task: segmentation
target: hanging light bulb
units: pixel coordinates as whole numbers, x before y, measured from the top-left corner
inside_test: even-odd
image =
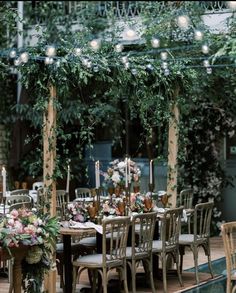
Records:
[[[76,56],[80,56],[82,52],[81,48],[78,47],[74,49],[74,55]]]
[[[55,56],[56,54],[56,48],[53,46],[48,46],[46,50],[46,56],[51,57]]]
[[[20,58],[23,63],[27,63],[29,59],[29,54],[26,52],[24,52],[20,54]]]
[[[203,39],[203,34],[200,30],[196,30],[194,33],[194,36],[195,40],[200,41]]]
[[[130,39],[132,39],[136,37],[136,33],[133,29],[129,28],[125,30],[125,36]]]
[[[11,49],[9,53],[9,57],[11,58],[15,58],[16,57],[16,53],[17,53],[15,49]]]
[[[19,66],[21,63],[21,62],[20,58],[18,58],[14,60],[14,64],[15,66]]]
[[[207,54],[209,53],[209,49],[208,45],[204,44],[203,46],[202,44],[202,53]]]
[[[167,68],[165,69],[164,70],[164,75],[167,76],[170,74],[170,70]]]
[[[92,62],[89,60],[88,59],[87,66],[85,67],[90,68],[92,67]]]
[[[207,59],[203,61],[203,66],[205,67],[209,67],[210,66],[209,59],[208,61]]]
[[[118,52],[118,53],[123,51],[124,47],[122,44],[116,44],[115,47],[115,51]]]
[[[163,69],[167,69],[168,67],[168,63],[166,62],[162,62],[161,66]]]
[[[185,15],[180,15],[182,16],[178,16],[177,21],[178,26],[183,29],[187,28],[189,25],[189,21],[190,23],[189,17]]]
[[[53,58],[51,57],[46,57],[45,59],[45,63],[46,65],[50,65],[53,64]]]
[[[157,38],[152,38],[151,40],[151,44],[153,48],[157,48],[160,47],[160,40]]]
[[[212,72],[212,68],[211,67],[207,67],[206,70],[207,74],[211,74]]]
[[[160,56],[162,60],[167,60],[168,55],[166,51],[164,51],[160,53]]]
[[[91,41],[90,44],[91,48],[96,51],[97,50],[99,49],[101,45],[101,41],[97,39],[95,39]]]

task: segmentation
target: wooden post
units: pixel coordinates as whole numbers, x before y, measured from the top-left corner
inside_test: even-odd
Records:
[[[171,111],[171,117],[169,123],[168,145],[168,164],[167,185],[167,194],[169,198],[169,200],[168,201],[172,208],[176,207],[177,195],[177,169],[178,141],[178,129],[179,115],[179,111],[178,107],[176,103],[173,104]],[[174,95],[174,100],[178,95],[179,91],[179,87],[177,85]]]
[[[56,182],[52,178],[53,172],[54,174],[56,155],[56,135],[55,131],[56,121],[56,110],[55,105],[56,93],[56,89],[54,85],[50,85],[50,94],[47,111],[44,116],[43,137],[43,167],[44,189],[44,194],[45,202],[50,204],[50,212],[51,216],[56,216]],[[56,270],[50,272],[45,278],[44,283],[45,290],[50,293],[56,293]]]

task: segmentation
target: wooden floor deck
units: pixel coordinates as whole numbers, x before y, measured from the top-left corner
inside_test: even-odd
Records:
[[[194,273],[187,272],[183,272],[183,277],[184,287],[181,287],[179,283],[176,275],[168,275],[168,293],[178,292],[182,292],[182,291],[195,286],[195,278]],[[213,261],[224,256],[223,243],[221,237],[212,237],[211,240],[211,252],[212,256],[211,257]],[[139,274],[137,280],[137,292],[151,292],[150,288],[148,288],[145,278],[143,278],[142,274]],[[78,289],[77,292],[90,292],[88,279],[86,273],[84,273],[81,278],[80,283],[84,285],[78,285]],[[193,257],[191,251],[187,251],[184,257],[184,261],[183,265],[184,269],[193,268]],[[113,275],[114,279],[115,280],[110,282],[110,290],[109,291],[113,293],[118,292],[119,285],[115,271]],[[9,284],[6,278],[0,278],[0,293],[8,293]],[[207,259],[202,249],[200,249],[199,258],[199,264],[207,263]],[[157,290],[157,293],[163,292],[162,281],[160,280],[155,280],[155,286]],[[199,274],[201,282],[206,282],[211,279],[210,274]],[[59,277],[58,279],[56,292],[61,293],[63,292],[59,285]],[[79,289],[84,288],[81,290]]]

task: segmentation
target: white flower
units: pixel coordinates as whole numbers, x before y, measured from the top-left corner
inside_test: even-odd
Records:
[[[120,180],[120,176],[118,172],[116,171],[115,170],[112,176],[112,180],[116,183],[119,183],[121,179]]]
[[[119,162],[117,166],[118,166],[119,169],[124,169],[126,165],[127,164],[123,161],[122,161],[120,162]]]

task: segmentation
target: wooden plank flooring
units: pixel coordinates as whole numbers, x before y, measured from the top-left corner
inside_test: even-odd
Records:
[[[176,292],[180,292],[188,288],[195,286],[195,278],[194,273],[187,272],[183,272],[183,277],[184,287],[180,286],[177,276],[173,275],[169,275],[167,280],[168,284],[168,292],[171,293]],[[221,236],[211,238],[211,257],[213,261],[224,256],[223,244]],[[147,281],[141,274],[138,274],[137,281],[137,292],[151,292],[150,288],[148,288]],[[82,274],[80,283],[84,285],[78,285],[78,289],[77,292],[90,292],[88,279],[86,272]],[[184,269],[193,268],[193,259],[192,252],[187,251],[184,257],[184,261],[183,265]],[[119,292],[119,286],[118,277],[114,271],[112,274],[112,279],[114,276],[114,281],[110,281],[109,291],[113,293]],[[9,284],[6,278],[0,278],[0,293],[8,293]],[[199,254],[199,264],[207,263],[207,259],[202,249],[200,249]],[[157,293],[162,293],[163,291],[162,280],[155,280],[155,286],[157,290]],[[201,273],[199,276],[201,282],[205,282],[211,279],[210,274]],[[61,293],[63,292],[59,285],[59,279],[58,277],[56,293]],[[140,268],[140,272],[143,270]],[[79,289],[84,288],[81,290]]]

